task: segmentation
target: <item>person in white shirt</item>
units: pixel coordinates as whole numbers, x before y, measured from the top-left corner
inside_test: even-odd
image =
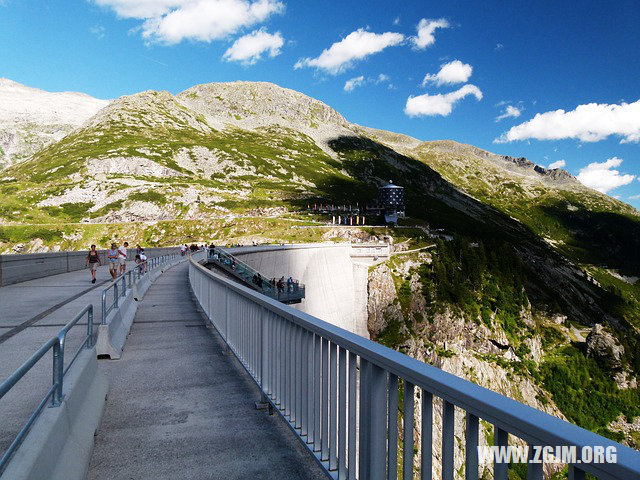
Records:
[[[128,242],[124,242],[124,244],[118,248],[118,260],[120,268],[120,274],[121,274],[125,273],[126,269],[126,265],[127,253]]]
[[[140,249],[140,255],[141,267],[143,272],[146,272],[147,268],[147,257],[144,252],[144,249]]]

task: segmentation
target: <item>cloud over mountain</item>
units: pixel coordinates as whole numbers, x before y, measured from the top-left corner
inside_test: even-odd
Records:
[[[269,57],[274,57],[280,54],[280,50],[285,41],[279,31],[274,34],[268,33],[264,27],[263,27],[239,38],[224,54],[224,58],[228,61],[237,61],[249,66],[261,59],[263,53],[267,53]]]
[[[558,110],[535,114],[534,118],[519,125],[515,126],[495,140],[495,143],[505,143],[514,141],[531,139],[544,140],[575,139],[585,142],[597,142],[613,135],[621,137],[621,143],[640,142],[640,100],[633,103],[609,104],[601,104],[593,103],[580,105],[573,111]]]
[[[549,164],[548,168],[551,169],[553,169],[562,168],[566,166],[566,161],[563,159],[562,159]]]
[[[630,184],[635,179],[635,175],[625,174],[621,174],[616,168],[622,164],[623,160],[617,157],[613,157],[601,163],[595,162],[588,165],[580,170],[577,179],[583,184],[601,192],[606,193],[618,187]]]
[[[351,33],[340,41],[335,43],[325,50],[316,58],[305,58],[301,59],[295,64],[294,68],[313,67],[324,71],[332,75],[337,75],[352,67],[356,61],[364,59],[369,56],[380,52],[389,47],[398,45],[404,41],[404,35],[393,32],[387,32],[379,34],[367,31],[361,28]]]
[[[96,4],[110,8],[120,17],[143,20],[139,28],[145,40],[169,44],[176,44],[184,40],[190,40],[208,42],[223,39],[238,32],[240,29],[250,27],[263,22],[273,15],[284,12],[285,5],[277,0],[110,0],[93,0]]]
[[[355,88],[369,84],[379,85],[382,84],[387,84],[387,89],[393,89],[394,87],[390,80],[389,76],[381,72],[378,76],[374,77],[368,77],[360,76],[352,78],[346,81],[343,89],[347,92],[352,92]]]
[[[448,116],[458,102],[467,96],[471,95],[475,96],[477,100],[481,100],[483,95],[480,89],[474,85],[468,84],[455,91],[450,93],[433,95],[425,94],[418,96],[410,96],[407,100],[404,112],[409,116],[436,116],[434,115]]]
[[[359,76],[350,79],[345,82],[344,89],[345,91],[349,92],[353,91],[356,87],[363,85],[365,81],[365,77],[363,76]]]
[[[422,50],[435,43],[435,31],[439,28],[449,28],[449,22],[443,18],[435,20],[430,20],[422,18],[417,27],[417,36],[411,38],[411,41],[415,50]]]
[[[421,85],[424,86],[428,83],[434,83],[438,86],[447,84],[448,85],[467,82],[472,75],[473,67],[458,60],[455,60],[448,63],[441,65],[441,68],[437,74],[426,74]]]
[[[522,109],[511,105],[507,105],[504,110],[502,114],[496,117],[495,121],[498,122],[506,118],[515,118],[520,117],[521,113],[522,113]]]

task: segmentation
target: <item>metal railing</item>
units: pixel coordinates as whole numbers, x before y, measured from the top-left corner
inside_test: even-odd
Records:
[[[616,447],[617,463],[574,463],[569,465],[569,479],[585,479],[585,472],[602,479],[630,480],[640,478],[640,453],[596,434],[496,393],[275,301],[206,269],[191,258],[189,268],[190,283],[200,306],[233,352],[260,388],[265,400],[272,404],[332,478],[370,480],[397,479],[400,457],[403,479],[431,479],[434,461],[438,460],[443,480],[453,480],[455,451],[464,447],[454,442],[455,415],[465,414],[464,467],[466,480],[478,480],[479,419],[494,425],[494,446],[508,446],[510,435],[536,446],[573,446],[580,452],[583,447]],[[435,457],[433,451],[435,398],[442,407],[441,453]],[[421,442],[414,441],[415,397],[420,401]],[[543,479],[543,463],[528,463],[528,480]],[[494,479],[508,479],[508,464],[494,463]],[[399,403],[400,392],[403,396],[401,417]],[[399,423],[404,433],[400,442]]]
[[[102,291],[101,310],[102,315],[101,322],[105,326],[108,314],[114,309],[119,307],[120,299],[126,297],[127,290],[132,288],[135,282],[137,282],[143,277],[159,267],[164,265],[178,256],[177,254],[168,254],[149,259],[137,265],[131,270],[129,270],[119,276]],[[111,297],[111,301],[108,301],[109,291],[112,291]]]
[[[258,271],[233,255],[219,248],[207,249],[208,261],[217,265],[234,276],[238,277],[253,288],[261,293],[284,303],[293,303],[301,301],[305,296],[305,285],[296,280],[290,283],[286,281],[279,286],[277,282],[273,284],[274,279],[267,278]]]
[[[93,349],[93,305],[88,305],[82,310],[53,337],[43,344],[31,357],[0,385],[0,399],[4,397],[38,362],[49,350],[53,350],[52,361],[53,380],[51,386],[26,423],[19,432],[0,460],[0,473],[3,471],[11,457],[22,443],[25,437],[47,403],[52,407],[59,407],[64,397],[63,390],[64,377],[83,349]],[[87,332],[84,340],[65,369],[64,367],[65,345],[66,336],[70,329],[86,316],[87,318]]]

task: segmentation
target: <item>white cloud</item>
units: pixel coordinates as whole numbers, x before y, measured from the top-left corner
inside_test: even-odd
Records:
[[[433,20],[421,19],[417,27],[417,36],[411,38],[414,50],[422,50],[431,45],[435,42],[435,38],[434,34],[436,29],[441,28],[447,28],[450,26],[448,20],[441,18],[443,19]]]
[[[516,118],[520,116],[522,112],[522,109],[511,105],[507,105],[504,110],[502,114],[497,117],[496,117],[495,121],[498,122],[506,118]]]
[[[400,18],[399,16],[397,17],[393,20],[393,25],[399,25],[400,23]]]
[[[500,43],[497,43],[495,47],[494,46],[494,51],[499,51],[503,49],[504,47],[504,45]]]
[[[356,87],[361,86],[363,85],[365,81],[365,77],[363,76],[358,76],[360,77],[355,77],[346,81],[344,87],[345,92],[349,92],[353,91]]]
[[[576,139],[585,142],[593,142],[602,140],[612,135],[621,136],[621,143],[640,142],[640,99],[634,103],[608,104],[599,104],[593,103],[581,105],[572,111],[559,110],[536,114],[534,118],[519,125],[515,126],[495,140],[496,143],[505,143],[519,140],[534,139],[543,140]]]
[[[551,163],[548,167],[549,169],[553,169],[562,168],[566,166],[566,161],[563,159]]]
[[[97,25],[90,28],[90,33],[96,36],[99,40],[105,37],[105,31],[106,31],[104,27],[99,25]]]
[[[629,200],[640,200],[640,194],[636,195],[633,195],[628,197]]]
[[[435,115],[448,116],[456,104],[465,97],[469,95],[475,96],[477,100],[481,100],[483,95],[479,88],[468,83],[456,91],[445,94],[432,95],[426,94],[414,97],[410,96],[407,100],[404,112],[409,116],[433,116]]]
[[[625,174],[621,174],[615,168],[620,166],[623,160],[617,157],[613,157],[601,163],[595,162],[588,165],[580,170],[577,179],[582,183],[587,186],[604,193],[621,186],[629,184],[635,179],[635,175]]]
[[[422,86],[424,86],[430,82],[434,83],[439,86],[449,84],[466,83],[472,74],[473,67],[458,60],[455,60],[442,65],[438,73],[436,74],[428,74],[423,78]]]
[[[366,78],[362,76],[355,77],[350,79],[345,82],[344,89],[347,92],[351,92],[357,87],[362,86],[366,84],[373,84],[378,85],[382,83],[388,83],[388,88],[394,88],[390,81],[390,77],[385,74],[381,73],[376,77],[370,77]]]
[[[274,57],[280,54],[280,50],[284,43],[284,40],[280,33],[269,34],[264,27],[239,38],[234,43],[225,53],[223,57],[228,61],[238,61],[246,65],[250,65],[255,63],[261,59],[263,53],[268,52],[269,57]]]
[[[209,42],[226,38],[242,29],[264,22],[270,15],[284,12],[284,4],[278,0],[117,0],[93,0],[96,4],[111,8],[119,17],[143,20],[140,26],[143,38],[151,42],[158,42],[168,44],[175,44],[185,40]]]
[[[388,47],[397,45],[404,41],[404,36],[399,33],[389,32],[378,34],[366,31],[363,29],[358,29],[348,35],[340,41],[333,44],[330,48],[326,49],[316,58],[306,58],[300,59],[293,68],[298,69],[304,67],[314,67],[325,71],[333,75],[336,75],[350,68],[355,61],[363,59],[373,54],[378,53]]]

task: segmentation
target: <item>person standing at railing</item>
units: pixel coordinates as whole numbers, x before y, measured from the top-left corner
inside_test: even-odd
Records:
[[[124,242],[124,244],[118,248],[118,259],[120,274],[124,274],[126,272],[126,268],[127,252],[128,242]]]
[[[98,266],[102,265],[99,253],[96,249],[96,245],[92,244],[89,251],[85,261],[85,267],[91,266],[91,272],[92,278],[91,283],[94,284],[96,283],[96,274]]]
[[[147,262],[148,258],[144,252],[144,248],[140,248],[140,253],[139,253],[141,264],[140,262],[140,266],[142,273],[146,273],[147,269]]]
[[[109,264],[109,270],[113,280],[115,280],[117,276],[118,266],[118,259],[119,255],[117,245],[116,243],[112,243],[111,248],[108,252],[107,257]]]

